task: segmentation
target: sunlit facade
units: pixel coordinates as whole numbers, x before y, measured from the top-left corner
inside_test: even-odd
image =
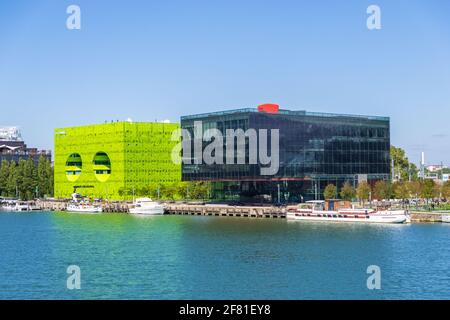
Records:
[[[75,190],[85,196],[114,200],[131,199],[134,191],[156,184],[169,184],[181,181],[181,168],[179,164],[174,164],[171,157],[172,151],[179,141],[172,141],[172,131],[179,129],[179,124],[161,123],[147,123],[115,122],[96,125],[55,129],[55,198],[69,198]]]

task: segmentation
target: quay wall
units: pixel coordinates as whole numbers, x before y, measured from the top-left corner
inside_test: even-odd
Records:
[[[237,206],[215,205],[193,204],[188,204],[170,203],[165,205],[166,209],[164,214],[169,215],[211,216],[220,217],[266,218],[275,219],[285,219],[288,208],[284,207],[266,206]],[[438,223],[443,222],[443,215],[450,216],[450,212],[437,212],[411,211],[411,223]],[[109,213],[128,213],[133,203],[124,201],[117,201],[113,202],[106,202],[102,204],[104,212]],[[67,206],[68,200],[41,200],[37,201],[38,206],[44,210],[51,211],[65,211]]]

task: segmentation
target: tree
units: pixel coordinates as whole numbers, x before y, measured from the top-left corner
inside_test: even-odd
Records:
[[[325,188],[323,193],[324,197],[327,201],[329,199],[334,199],[336,198],[337,190],[336,186],[333,184],[328,184]]]
[[[208,199],[209,197],[210,183],[208,182],[198,181],[200,182],[191,182],[189,185],[189,198],[190,198],[194,200],[201,200]]]
[[[391,146],[390,151],[390,156],[394,163],[394,172],[391,172],[392,176],[400,178],[401,180],[408,181],[411,174],[411,180],[417,180],[418,178],[417,172],[418,172],[417,166],[409,161],[404,150],[400,148],[396,148],[395,146]]]
[[[434,181],[430,179],[426,179],[423,183],[422,193],[421,194],[422,198],[427,199],[427,203],[428,201],[428,200],[436,197],[435,181],[434,183]]]
[[[17,166],[15,162],[11,162],[9,166],[9,170],[8,177],[6,185],[6,196],[10,197],[14,197],[17,196],[17,192],[18,186],[17,184],[18,180],[18,171]]]
[[[378,200],[389,199],[390,199],[391,194],[390,189],[390,185],[385,182],[386,181],[380,180],[375,183],[375,184],[373,192],[373,197]]]
[[[37,187],[37,193],[38,197],[52,196],[53,192],[53,169],[49,160],[45,156],[40,156],[38,162],[36,170],[37,182],[36,181]]]
[[[410,191],[408,188],[408,187],[407,183],[403,182],[395,182],[392,187],[395,198],[403,200],[408,199],[410,196]]]
[[[5,161],[2,161],[0,169],[0,196],[7,196],[7,185],[9,174],[9,170],[10,170],[8,161],[4,160]]]
[[[36,197],[49,196],[53,196],[54,184],[53,179],[54,175],[53,168],[49,160],[42,156],[36,165],[32,158],[26,159],[28,160],[20,159],[17,164],[15,161],[3,161],[0,168],[0,195],[10,197],[19,197],[24,200],[29,200]]]
[[[355,199],[356,192],[353,186],[347,181],[346,181],[342,187],[340,193],[340,197],[344,200],[351,201],[354,197]]]
[[[360,183],[359,184],[356,191],[357,197],[361,203],[362,202],[364,206],[364,204],[369,198],[371,190],[371,188],[369,184],[365,181],[364,181]]]
[[[450,181],[448,181],[444,183],[442,187],[442,194],[443,198],[448,199],[446,200],[450,200]]]
[[[407,183],[407,188],[411,196],[415,198],[419,198],[420,197],[422,193],[423,183],[420,181],[412,181]]]

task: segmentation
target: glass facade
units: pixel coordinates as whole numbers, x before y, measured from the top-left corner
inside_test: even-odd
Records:
[[[188,130],[193,138],[196,123],[202,122],[202,133],[209,129],[217,129],[224,134],[224,164],[195,163],[194,155],[183,153],[184,162],[182,168],[183,181],[213,181],[212,195],[216,199],[248,199],[259,200],[263,199],[274,202],[284,202],[320,199],[326,185],[331,182],[339,187],[347,181],[355,185],[362,180],[372,181],[389,179],[390,171],[390,119],[385,117],[346,115],[281,110],[277,113],[264,113],[250,108],[231,111],[181,117],[181,127]],[[267,128],[270,142],[270,129],[279,130],[279,171],[273,175],[261,175],[261,164],[249,164],[249,136],[245,141],[245,164],[226,164],[225,154],[227,146],[226,129],[254,129],[258,132]],[[272,147],[269,142],[268,155],[272,154]],[[210,142],[203,141],[203,150]],[[235,148],[238,141],[234,141]],[[191,142],[194,145],[194,137]]]

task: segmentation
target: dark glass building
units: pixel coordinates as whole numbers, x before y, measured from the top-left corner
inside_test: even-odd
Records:
[[[254,129],[259,133],[263,128],[268,130],[268,141],[271,142],[271,129],[279,129],[279,168],[274,175],[261,175],[261,164],[249,164],[249,137],[246,138],[245,164],[227,164],[224,159],[224,164],[207,164],[203,161],[199,162],[194,152],[183,152],[182,177],[184,181],[212,181],[212,198],[216,200],[224,200],[284,202],[295,202],[322,198],[324,188],[331,183],[339,188],[347,181],[356,186],[362,180],[372,183],[378,180],[388,180],[390,176],[390,120],[386,117],[365,116],[319,113],[303,111],[290,111],[264,107],[257,109],[244,109],[181,117],[181,127],[190,133],[191,139],[184,138],[184,148],[195,145],[195,124],[202,124],[202,132],[211,129],[217,129],[226,136],[226,129]],[[269,155],[273,152],[271,143],[268,143]],[[209,142],[203,141],[202,146],[204,151]],[[229,142],[224,139],[224,158],[226,146]]]

